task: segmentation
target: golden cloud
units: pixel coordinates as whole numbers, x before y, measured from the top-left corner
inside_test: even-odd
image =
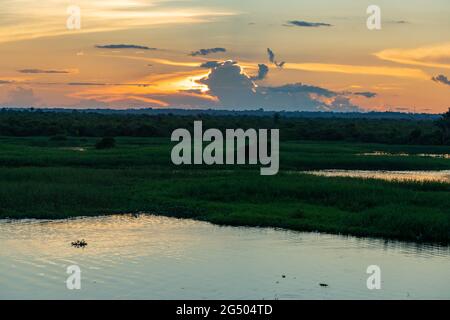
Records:
[[[411,49],[387,49],[373,54],[380,59],[397,63],[428,67],[450,69],[450,43],[443,43]]]
[[[5,10],[5,14],[9,19],[2,24],[0,32],[0,43],[54,36],[66,35],[74,32],[81,33],[92,33],[131,29],[164,24],[176,24],[205,22],[217,17],[233,15],[237,13],[229,11],[223,11],[200,7],[186,8],[179,8],[164,6],[164,2],[148,0],[117,0],[113,1],[93,0],[79,0],[75,3],[81,10],[81,29],[69,31],[66,26],[66,20],[70,17],[67,12],[68,4],[63,1],[58,2],[50,0],[44,0],[37,2],[33,0],[3,0],[2,6]]]
[[[284,67],[286,69],[319,72],[341,73],[350,74],[367,75],[382,76],[401,77],[421,79],[429,79],[429,77],[426,73],[419,69],[390,67],[382,66],[369,66],[347,65],[336,64],[314,63],[286,63]]]

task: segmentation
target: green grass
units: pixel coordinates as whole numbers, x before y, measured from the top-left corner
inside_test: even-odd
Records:
[[[293,170],[332,169],[382,169],[401,170],[450,169],[450,160],[418,157],[363,157],[356,154],[375,151],[421,153],[448,153],[450,149],[443,147],[387,146],[381,145],[338,143],[284,142],[281,147],[281,170],[279,175],[271,177],[259,176],[259,166],[247,167],[209,167],[197,166],[175,167],[170,162],[171,146],[167,139],[131,138],[117,138],[118,148],[100,151],[94,148],[96,140],[71,138],[67,141],[51,141],[47,138],[0,138],[0,218],[61,218],[119,213],[142,212],[209,221],[217,224],[290,228],[294,230],[314,231],[430,242],[450,243],[450,184],[434,183],[406,183],[344,178],[328,178],[288,173]],[[84,153],[67,149],[74,146],[87,148]]]

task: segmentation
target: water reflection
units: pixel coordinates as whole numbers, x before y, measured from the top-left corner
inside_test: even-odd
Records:
[[[144,215],[136,216],[126,215],[56,221],[0,221],[0,298],[117,299],[231,299],[337,299],[386,298],[390,299],[423,298],[450,298],[450,248],[446,247],[311,233],[304,233],[271,229],[219,227],[208,223]],[[383,273],[383,290],[374,292],[366,289],[366,268],[372,264],[380,265]],[[82,291],[70,291],[65,288],[66,267],[76,264],[82,268]],[[90,244],[85,248],[72,248],[71,242],[83,238]],[[318,283],[327,283],[330,287],[322,288]]]
[[[320,170],[316,171],[307,171],[303,173],[327,177],[349,177],[354,178],[377,179],[392,181],[407,181],[430,182],[435,182],[450,183],[450,170],[434,171],[396,171],[354,170]]]
[[[421,153],[417,154],[401,153],[392,153],[381,151],[375,151],[373,152],[357,154],[360,156],[389,156],[408,157],[413,156],[422,157],[439,158],[446,159],[450,159],[450,154],[437,154]]]

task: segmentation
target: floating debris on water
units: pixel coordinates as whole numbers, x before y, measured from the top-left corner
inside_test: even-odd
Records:
[[[78,240],[71,243],[72,246],[78,248],[83,248],[87,246],[87,242],[83,239],[82,240]]]

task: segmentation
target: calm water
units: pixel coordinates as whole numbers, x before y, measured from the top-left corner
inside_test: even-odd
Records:
[[[417,154],[399,153],[391,153],[380,151],[374,151],[376,152],[363,153],[358,155],[365,156],[384,156],[405,157],[426,157],[433,158],[450,159],[450,154],[437,154],[421,153]]]
[[[317,171],[309,171],[304,173],[320,176],[329,177],[350,177],[354,178],[377,179],[392,181],[408,181],[431,182],[437,182],[450,183],[450,170],[434,171],[398,171],[354,170],[319,170]]]
[[[0,221],[0,299],[30,298],[86,299],[90,298],[115,299],[335,299],[371,298],[406,299],[450,298],[450,249],[446,247],[436,247],[375,240],[268,229],[220,227],[201,222],[143,215],[138,217],[128,216],[116,216],[59,221],[24,221],[20,222]],[[79,265],[82,271],[82,290],[70,292],[66,287],[66,268],[71,265]],[[369,291],[366,286],[366,270],[369,265],[379,265],[382,270],[382,291]],[[71,241],[85,238],[89,245],[84,249],[71,248]],[[320,287],[319,283],[326,283],[330,287]]]

